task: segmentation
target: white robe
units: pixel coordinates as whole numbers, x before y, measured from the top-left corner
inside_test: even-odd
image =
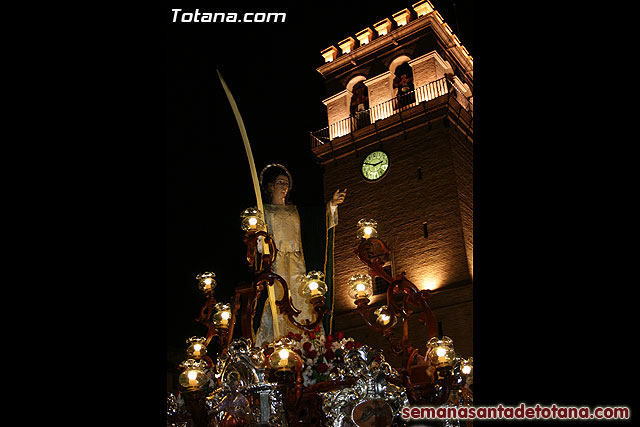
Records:
[[[286,281],[289,288],[291,300],[295,308],[302,312],[295,318],[298,323],[304,324],[306,319],[313,323],[316,316],[312,306],[302,294],[302,287],[300,281],[301,276],[307,273],[302,248],[300,220],[297,208],[293,205],[284,205],[264,204],[265,218],[268,227],[268,231],[274,239],[278,251],[276,259],[272,266],[272,270]],[[265,342],[271,342],[281,337],[274,337],[271,308],[267,298],[262,312],[260,325],[256,334],[256,346],[260,346]],[[278,313],[278,320],[280,336],[286,336],[289,332],[300,333],[304,331],[291,323],[288,316]],[[329,213],[327,226],[331,227],[337,225],[337,208],[332,206],[328,203],[327,213]],[[276,280],[275,285],[275,292],[276,300],[280,300],[283,295],[283,288]],[[320,324],[321,334],[324,334],[321,322]],[[266,288],[263,292],[267,292]]]

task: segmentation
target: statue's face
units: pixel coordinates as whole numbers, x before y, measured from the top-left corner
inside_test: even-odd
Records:
[[[283,202],[288,192],[289,188],[289,178],[285,175],[278,175],[273,183],[269,184],[271,190],[272,200],[273,203]]]

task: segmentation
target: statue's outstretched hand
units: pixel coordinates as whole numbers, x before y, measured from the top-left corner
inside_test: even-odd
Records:
[[[344,202],[346,195],[346,193],[347,189],[344,189],[341,193],[340,189],[336,190],[332,197],[331,201],[332,205],[336,206]]]

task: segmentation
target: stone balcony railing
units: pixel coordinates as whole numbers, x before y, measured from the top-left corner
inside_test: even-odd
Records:
[[[312,148],[322,145],[334,139],[371,125],[375,122],[386,118],[424,102],[432,100],[442,96],[447,96],[450,92],[455,95],[459,103],[472,115],[473,111],[473,104],[467,99],[450,79],[443,77],[413,90],[359,112],[341,120],[335,122],[324,128],[310,133]]]

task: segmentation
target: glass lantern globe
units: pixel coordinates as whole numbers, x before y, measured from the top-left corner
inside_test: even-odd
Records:
[[[207,363],[203,360],[187,359],[186,361],[182,362],[180,366],[184,367],[183,372],[179,375],[178,380],[179,384],[184,388],[193,390],[202,388],[209,380],[209,378],[204,371],[207,367]]]
[[[228,328],[231,316],[231,313],[229,304],[218,303],[213,307],[216,311],[212,318],[212,323],[217,327],[224,328]]]
[[[203,337],[198,337],[194,336],[194,337],[189,338],[186,342],[190,344],[187,350],[187,356],[190,358],[200,358],[205,356],[207,352],[207,349],[205,345],[206,339]]]
[[[367,274],[357,274],[350,277],[347,283],[348,293],[349,297],[355,300],[363,298],[368,298],[372,295],[373,291],[372,280],[371,276]]]
[[[463,359],[461,362],[461,369],[460,369],[462,374],[468,376],[472,376],[473,372],[473,357],[468,358],[470,359]]]
[[[285,370],[290,370],[294,369],[296,364],[300,359],[299,355],[294,350],[294,342],[287,338],[283,338],[273,344],[274,350],[269,356],[268,361],[270,368],[280,371]]]
[[[376,316],[376,321],[380,326],[387,327],[393,327],[397,321],[396,317],[386,305],[381,306],[381,307],[374,311],[374,315]]]
[[[441,339],[434,337],[427,342],[427,351],[425,357],[425,359],[428,363],[437,368],[439,367],[452,366],[453,363],[456,357],[452,339],[444,335]]]
[[[265,231],[265,224],[262,218],[262,212],[254,207],[245,209],[241,215],[241,226],[242,230],[246,232],[253,231]]]
[[[211,272],[206,272],[197,275],[195,280],[198,280],[198,288],[205,294],[212,292],[215,288],[217,284],[215,280],[215,274]]]
[[[301,277],[302,289],[302,294],[305,298],[310,299],[316,297],[325,295],[327,291],[327,286],[324,280],[325,276],[323,272],[317,271],[311,271]]]
[[[357,224],[358,229],[357,234],[358,239],[363,239],[376,238],[377,236],[377,229],[376,231],[377,223],[374,219],[361,219]]]

